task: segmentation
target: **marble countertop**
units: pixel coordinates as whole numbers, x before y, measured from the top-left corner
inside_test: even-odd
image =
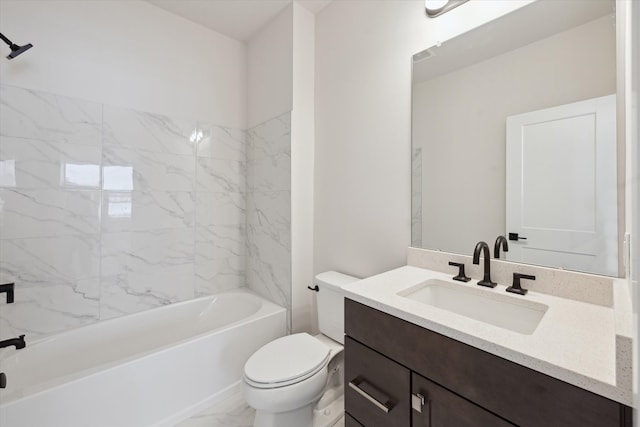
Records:
[[[630,367],[619,366],[630,359],[630,355],[620,354],[627,351],[626,341],[631,339],[631,328],[629,323],[630,303],[627,286],[614,286],[614,302],[612,307],[596,305],[533,291],[524,296],[505,293],[506,286],[500,285],[493,289],[477,286],[475,280],[467,283],[455,282],[451,280],[452,275],[412,266],[405,266],[349,284],[345,287],[346,297],[420,326],[582,388],[627,405],[632,406],[631,375]],[[420,284],[430,279],[439,279],[484,292],[510,296],[516,301],[523,300],[545,304],[549,308],[533,333],[529,335],[505,329],[397,295],[401,291]]]

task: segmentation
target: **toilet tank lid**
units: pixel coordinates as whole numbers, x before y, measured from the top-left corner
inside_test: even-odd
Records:
[[[340,289],[346,285],[355,282],[361,279],[334,271],[328,271],[319,274],[315,276],[315,282],[321,289],[323,286],[335,289]]]

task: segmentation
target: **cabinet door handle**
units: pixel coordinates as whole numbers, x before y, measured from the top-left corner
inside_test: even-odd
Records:
[[[422,413],[423,406],[425,405],[425,398],[422,394],[418,393],[414,393],[416,394],[412,394],[412,409],[418,412],[418,413]]]
[[[384,403],[375,398],[361,388],[360,389],[360,384],[366,384],[366,381],[356,378],[348,383],[349,387],[356,391],[359,394],[372,403],[381,410],[385,412],[385,413],[389,413],[393,406],[388,398]]]

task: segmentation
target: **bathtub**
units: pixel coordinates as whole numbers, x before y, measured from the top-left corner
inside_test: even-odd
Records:
[[[0,390],[0,427],[118,427],[170,426],[198,412],[237,389],[242,377],[244,363],[255,350],[270,341],[286,334],[286,310],[249,292],[235,291],[183,302],[102,322],[37,340],[27,342],[27,347],[21,350],[5,349],[0,356],[0,370],[7,375],[7,388]]]

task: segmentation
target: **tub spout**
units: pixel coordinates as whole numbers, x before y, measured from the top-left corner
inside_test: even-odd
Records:
[[[21,335],[17,338],[14,338],[1,341],[0,342],[0,348],[2,348],[11,346],[15,346],[16,349],[21,349],[25,347],[26,343],[24,339],[25,335]]]

